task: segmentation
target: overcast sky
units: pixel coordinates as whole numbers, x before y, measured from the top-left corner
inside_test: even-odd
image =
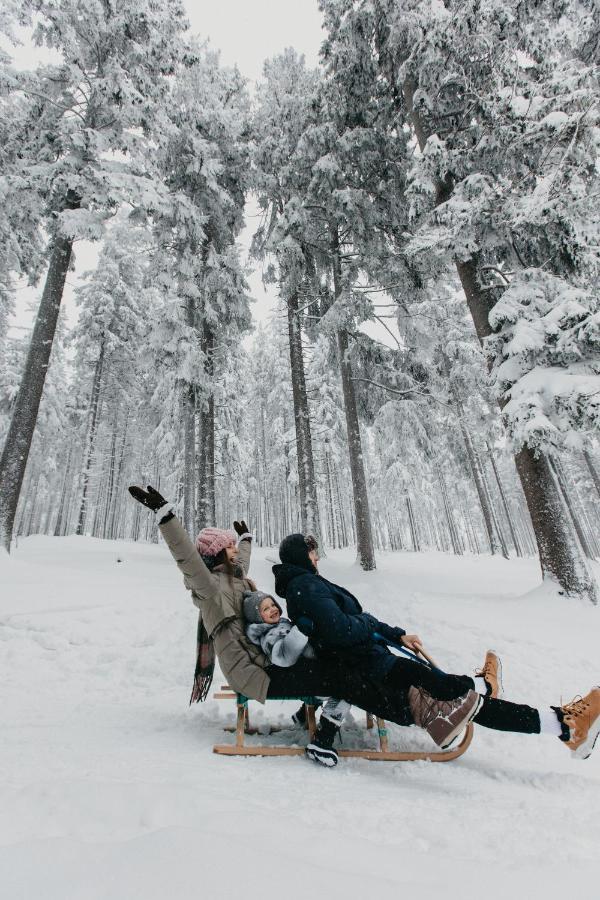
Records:
[[[253,82],[261,77],[264,60],[291,46],[305,55],[308,66],[317,66],[319,49],[322,38],[321,17],[316,0],[210,0],[184,0],[191,32],[203,39],[208,38],[213,48],[220,51],[222,64],[229,66],[237,65],[242,74]],[[75,244],[76,272],[69,275],[63,302],[70,320],[74,317],[75,309],[72,294],[78,275],[83,271],[94,268],[97,257],[97,246],[80,243]],[[22,328],[30,326],[42,288],[42,283],[35,290],[20,285],[17,292],[17,309],[13,325]],[[256,318],[265,319],[274,303],[273,289],[267,294],[263,289],[259,272],[255,272],[250,278],[251,292],[256,301],[252,309]],[[50,61],[51,54],[28,45],[11,51],[18,66],[27,67],[35,65],[37,61]],[[242,245],[247,248],[257,220],[252,217],[256,210],[250,205],[248,209],[247,228],[241,238]]]
[[[321,17],[316,0],[197,0],[184,0],[191,32],[203,39],[208,38],[213,48],[220,50],[222,63],[228,66],[237,65],[242,74],[252,82],[261,78],[264,61],[290,47],[304,54],[308,67],[317,65],[320,45],[322,40]],[[75,244],[76,271],[69,274],[63,302],[69,321],[73,321],[76,311],[73,299],[73,291],[81,272],[95,268],[99,246],[79,242]],[[12,326],[22,329],[30,327],[42,289],[42,284],[33,290],[22,285],[17,288],[17,307]],[[251,293],[254,298],[253,313],[255,319],[264,320],[269,314],[276,300],[273,285],[265,293],[259,272],[255,271],[249,278]],[[38,61],[50,61],[52,55],[28,44],[12,52],[17,65],[30,68]],[[256,224],[256,208],[252,201],[247,206],[247,226],[240,238],[241,245],[247,249]],[[377,337],[387,343],[387,335],[377,327]]]

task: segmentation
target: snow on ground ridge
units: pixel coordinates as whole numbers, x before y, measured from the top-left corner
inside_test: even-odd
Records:
[[[502,896],[519,884],[519,895],[554,895],[595,883],[600,841],[600,817],[595,799],[600,781],[600,752],[584,763],[573,761],[557,740],[477,731],[471,750],[455,764],[380,764],[343,759],[335,772],[321,770],[301,758],[237,759],[212,755],[214,741],[230,740],[221,727],[234,719],[231,705],[214,701],[188,710],[196,614],[166,547],[80,538],[30,537],[9,557],[0,557],[0,653],[4,723],[0,739],[0,881],[3,897],[88,900],[198,896],[200,889],[217,898],[239,895],[232,859],[242,872],[243,897],[273,896],[300,897],[313,892],[346,897],[379,888],[418,891],[420,897],[455,896]],[[599,611],[539,589],[536,562],[427,554],[383,554],[376,573],[362,573],[349,551],[334,553],[322,563],[323,574],[354,589],[366,608],[383,619],[417,631],[443,668],[471,672],[490,645],[503,655],[506,694],[518,701],[546,704],[568,699],[600,680],[598,663]],[[255,722],[288,722],[291,703],[250,707]],[[261,587],[271,588],[270,550],[256,549],[251,573]],[[346,745],[365,739],[360,711],[354,710],[355,727],[346,728]],[[416,729],[392,729],[394,742],[416,742]],[[285,741],[303,740],[292,730],[281,733]]]

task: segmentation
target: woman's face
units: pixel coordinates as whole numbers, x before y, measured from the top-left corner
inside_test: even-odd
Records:
[[[237,558],[238,550],[236,546],[231,547],[226,547],[225,550],[226,555],[229,562],[233,561]]]

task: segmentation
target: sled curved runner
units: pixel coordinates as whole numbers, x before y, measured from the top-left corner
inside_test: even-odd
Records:
[[[248,697],[232,692],[228,685],[224,685],[221,692],[214,695],[215,699],[235,699],[237,706],[237,722],[235,727],[226,727],[226,731],[236,732],[235,744],[215,744],[212,751],[217,754],[232,756],[296,756],[305,754],[305,748],[301,746],[267,745],[249,746],[244,743],[245,734],[256,734],[259,730],[250,726],[248,710]],[[377,716],[377,726],[380,749],[341,749],[337,751],[340,757],[349,758],[359,758],[377,761],[406,761],[427,760],[433,762],[446,762],[456,759],[465,753],[471,743],[474,729],[472,723],[468,723],[461,741],[456,747],[447,750],[417,751],[395,751],[389,749],[387,729],[385,721]],[[285,700],[296,700],[304,703],[306,707],[309,739],[313,736],[315,729],[315,706],[318,702],[315,697],[278,697],[268,699]],[[367,712],[367,729],[373,728],[373,716]],[[280,731],[281,728],[271,728],[272,732]]]

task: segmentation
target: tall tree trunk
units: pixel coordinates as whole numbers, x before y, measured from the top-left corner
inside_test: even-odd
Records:
[[[108,525],[113,499],[116,474],[116,448],[117,442],[118,410],[113,423],[110,445],[110,453],[108,477],[106,492],[106,499],[102,523],[101,535],[105,540],[108,536]]]
[[[214,336],[209,326],[204,323],[202,342],[202,349],[205,355],[205,374],[208,387],[208,395],[202,398],[200,409],[200,431],[201,439],[200,446],[198,499],[197,503],[198,511],[198,525],[200,529],[216,525],[215,494],[215,418],[213,384],[214,372]]]
[[[18,501],[29,455],[50,358],[66,277],[72,254],[72,240],[59,234],[54,239],[46,280],[18,393],[0,462],[0,543],[9,553]],[[73,209],[79,205],[73,197],[69,197],[65,207]]]
[[[448,526],[448,529],[453,550],[455,555],[462,555],[463,549],[461,544],[449,501],[445,479],[440,466],[437,469],[438,478],[440,482],[443,504]]]
[[[548,458],[525,445],[516,453],[515,460],[536,537],[542,574],[556,581],[566,593],[584,596],[594,603],[598,603],[598,589],[577,543],[555,480],[552,475]],[[466,261],[456,260],[455,264],[479,340],[482,344],[492,332],[488,317],[492,306],[489,295],[481,289],[478,259],[475,255]],[[413,126],[420,149],[423,150],[429,135],[422,119],[413,102],[417,84],[412,78],[407,78],[403,85],[403,94],[409,118]],[[452,194],[454,184],[449,173],[444,180],[436,183],[436,206],[446,202]]]
[[[359,423],[352,369],[348,353],[348,332],[342,327],[337,334],[338,349],[347,431],[355,514],[357,553],[362,568],[367,571],[376,569],[370,513]],[[333,250],[333,272],[335,300],[339,300],[342,292],[341,263],[336,239]]]
[[[517,556],[522,558],[523,554],[522,549],[516,533],[515,529],[503,486],[501,482],[492,449],[488,446],[487,448],[494,475],[509,528]]]
[[[86,519],[90,472],[92,462],[99,409],[100,391],[102,382],[105,345],[104,337],[101,337],[100,352],[95,366],[90,403],[90,409],[89,428],[87,440],[86,457],[83,475],[82,493],[76,535],[83,535]]]
[[[196,517],[196,499],[195,495],[196,481],[196,392],[194,386],[185,384],[183,388],[183,396],[182,400],[184,423],[184,455],[183,496],[183,518],[185,527],[189,534],[193,533]]]
[[[593,460],[590,453],[588,451],[584,451],[583,455],[585,460],[597,493],[600,499],[600,477],[597,471]]]
[[[182,400],[184,425],[184,456],[183,493],[183,519],[186,530],[191,534],[194,529],[196,514],[196,471],[196,391],[194,385],[184,383]],[[188,297],[186,305],[186,324],[192,329],[196,323],[194,299]]]
[[[321,538],[311,431],[302,342],[302,331],[299,310],[298,294],[295,290],[287,299],[287,316],[295,430],[296,436],[301,518],[303,533],[313,534],[321,544]]]
[[[405,499],[410,532],[413,550],[415,552],[419,552],[420,548],[417,530],[413,512],[412,504],[410,498],[407,494]]]
[[[483,475],[478,457],[474,448],[467,428],[462,418],[462,413],[459,411],[460,419],[460,425],[464,443],[466,449],[470,467],[480,503],[491,552],[492,554],[496,554],[500,552],[500,547],[495,533],[489,497],[483,481]]]
[[[576,533],[584,553],[588,558],[592,559],[595,555],[588,541],[583,527],[573,503],[572,502],[569,489],[560,460],[556,458],[550,458],[550,464],[558,483],[561,494],[571,517]]]
[[[71,464],[73,452],[73,442],[70,440],[68,455],[61,489],[58,512],[54,529],[54,536],[62,536],[65,532],[65,519],[69,504],[68,499],[70,495],[70,490]]]

